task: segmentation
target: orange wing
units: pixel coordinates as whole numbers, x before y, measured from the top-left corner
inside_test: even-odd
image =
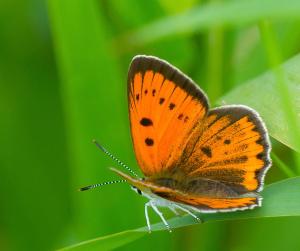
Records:
[[[201,90],[187,77],[178,70],[167,63],[154,57],[146,56],[138,56],[133,59],[131,64],[128,76],[128,89],[129,111],[132,139],[138,163],[143,172],[146,176],[150,176],[170,170],[175,162],[180,158],[182,147],[197,124],[201,123],[207,114],[208,106],[207,98]]]
[[[177,162],[176,166],[186,173],[187,179],[203,178],[221,182],[240,194],[247,192],[259,192],[262,188],[264,175],[271,162],[269,157],[270,149],[270,145],[267,133],[262,121],[256,112],[249,108],[244,106],[226,106],[214,109],[209,112],[205,122],[201,127],[194,131],[194,134],[191,139],[187,144],[184,151],[185,155]]]

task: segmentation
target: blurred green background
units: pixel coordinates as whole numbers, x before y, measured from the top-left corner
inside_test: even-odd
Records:
[[[207,92],[212,104],[216,105],[216,100],[235,87],[269,69],[268,53],[261,38],[260,23],[247,20],[248,11],[257,16],[264,7],[226,13],[234,19],[225,25],[219,25],[224,21],[217,19],[215,25],[208,24],[203,28],[190,25],[193,29],[184,29],[185,18],[179,18],[176,23],[164,20],[188,11],[192,13],[206,8],[206,4],[226,4],[233,1],[206,1],[194,0],[182,1],[160,0],[147,1],[133,0],[51,0],[47,1],[35,0],[12,1],[2,0],[0,4],[0,103],[1,116],[0,191],[0,250],[53,250],[88,239],[145,225],[143,204],[146,200],[133,193],[126,183],[107,187],[90,192],[80,193],[76,190],[81,186],[116,179],[107,167],[116,165],[100,152],[90,141],[95,138],[128,165],[138,171],[131,143],[127,111],[126,88],[127,71],[131,58],[137,54],[151,54],[167,60],[189,75]],[[118,249],[123,250],[234,250],[238,251],[257,250],[300,250],[299,230],[300,218],[277,218],[271,219],[209,223],[180,229],[170,234],[166,232],[154,233]],[[280,50],[280,60],[285,60],[300,52],[300,23],[293,12],[289,17],[288,11],[272,24]],[[293,165],[290,149],[274,141],[275,148],[280,156],[289,164]],[[267,176],[267,184],[287,177],[274,166]],[[162,20],[150,29],[143,29],[144,25]],[[158,217],[151,212],[151,222],[159,221]],[[274,1],[274,14],[278,12],[278,1]],[[214,8],[205,15],[214,15]],[[158,29],[157,33],[150,33],[151,29]],[[266,18],[272,16],[271,8]]]

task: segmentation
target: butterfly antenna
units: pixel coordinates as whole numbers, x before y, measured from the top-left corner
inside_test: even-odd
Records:
[[[126,180],[117,180],[113,181],[109,181],[101,183],[95,184],[80,188],[79,191],[84,191],[92,189],[106,185],[120,183],[126,182]]]
[[[120,165],[130,172],[132,174],[137,177],[139,176],[130,168],[117,158],[114,156],[107,150],[95,140],[93,140],[93,142],[98,148],[112,159],[118,163]]]

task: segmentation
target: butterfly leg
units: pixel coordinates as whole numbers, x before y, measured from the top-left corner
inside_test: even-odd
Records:
[[[174,206],[190,215],[197,220],[197,221],[202,222],[200,218],[198,217],[193,213],[189,210],[179,205],[175,204],[174,205]]]
[[[151,234],[151,227],[148,214],[148,207],[151,205],[150,202],[147,202],[145,205],[145,216],[147,224],[149,234],[150,232]]]
[[[165,219],[163,215],[152,201],[150,201],[150,204],[153,209],[159,216],[163,222],[169,232],[173,232],[172,231],[168,223]]]
[[[167,207],[177,216],[181,216],[180,215],[173,205],[171,205]]]

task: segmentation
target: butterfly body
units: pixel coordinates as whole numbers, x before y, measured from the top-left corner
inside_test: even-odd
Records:
[[[130,176],[114,168],[112,170],[129,182],[138,193],[148,198],[149,202],[145,204],[145,213],[149,230],[151,229],[148,214],[148,207],[152,207],[155,212],[159,215],[166,226],[170,229],[158,207],[167,207],[176,213],[179,209],[199,220],[195,212],[223,212],[250,209],[261,205],[262,197],[258,194],[263,188],[264,177],[271,164],[270,155],[271,146],[266,128],[258,113],[249,107],[241,105],[229,105],[210,109],[208,99],[204,92],[189,78],[176,68],[165,61],[151,56],[137,56],[132,59],[128,75],[128,105],[132,139],[137,161],[145,177],[141,179]]]

